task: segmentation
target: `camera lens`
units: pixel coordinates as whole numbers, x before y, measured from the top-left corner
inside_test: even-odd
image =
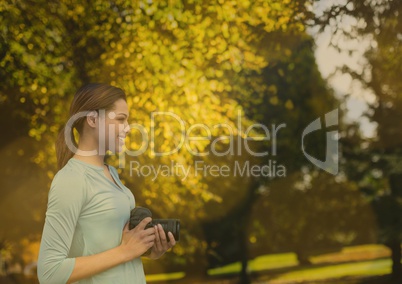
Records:
[[[162,227],[166,235],[170,232],[172,233],[176,241],[179,241],[180,237],[180,220],[178,219],[154,219],[153,222],[155,224],[160,224]]]
[[[168,237],[168,232],[172,233],[175,239],[175,241],[179,241],[180,237],[180,220],[178,219],[153,219],[151,223],[147,224],[144,229],[150,228],[158,224],[160,224],[162,227],[167,237]],[[144,218],[148,217],[152,217],[152,214],[150,210],[146,208],[140,207],[135,207],[131,212],[130,217],[129,228],[130,230],[137,226]]]

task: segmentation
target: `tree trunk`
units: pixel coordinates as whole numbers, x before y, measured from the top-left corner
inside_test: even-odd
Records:
[[[388,244],[388,246],[391,250],[392,268],[392,278],[397,279],[402,279],[402,273],[401,256],[402,258],[401,251],[401,244],[399,240],[394,240]]]
[[[401,241],[399,235],[400,234],[396,234],[394,239],[390,242],[389,247],[392,253],[391,255],[392,261],[392,277],[399,280],[402,279],[401,252]],[[402,179],[402,173],[394,173],[389,176],[389,180],[391,191],[391,195],[394,199],[394,203],[396,204],[397,212],[396,216],[398,216],[396,219],[396,223],[399,228],[399,233],[400,231],[401,220],[400,217],[401,209],[400,205],[397,201],[397,197],[398,198],[402,196],[402,189],[401,185]]]
[[[300,251],[296,251],[296,254],[299,265],[310,265],[312,264],[310,260],[309,259],[309,258],[304,252],[299,250]]]
[[[187,264],[188,265],[184,268],[185,278],[184,283],[190,283],[197,282],[201,280],[206,279],[208,276],[207,269],[206,256],[202,251],[198,250],[194,253],[193,258],[194,256],[193,261]]]
[[[240,273],[240,284],[250,284],[251,280],[248,271],[249,251],[248,244],[249,246],[248,239],[249,227],[252,210],[254,203],[257,198],[257,192],[260,185],[259,181],[257,179],[252,182],[249,190],[248,195],[245,201],[244,206],[240,212],[242,212],[240,218],[241,222],[240,231],[239,245],[241,258],[241,263],[242,267]]]
[[[248,272],[248,255],[247,234],[247,230],[245,230],[245,226],[242,226],[243,230],[239,233],[241,234],[240,241],[240,247],[241,261],[240,282],[242,284],[249,284],[251,283],[250,278]]]

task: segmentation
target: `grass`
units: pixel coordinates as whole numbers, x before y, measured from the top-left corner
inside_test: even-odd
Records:
[[[332,265],[324,267],[314,268],[308,268],[296,271],[286,273],[279,275],[276,279],[268,282],[274,284],[285,283],[289,283],[290,281],[311,280],[322,280],[327,279],[340,278],[348,276],[371,276],[389,274],[391,271],[391,265],[392,263],[390,259],[380,259],[378,260],[373,260],[361,262]]]
[[[153,282],[171,280],[177,280],[182,278],[186,275],[185,274],[184,272],[176,272],[174,273],[164,274],[160,274],[146,275],[146,281],[149,282]]]
[[[297,266],[297,259],[295,253],[286,253],[282,254],[277,254],[267,255],[261,256],[249,261],[249,269],[251,272],[267,270],[286,267]],[[209,275],[213,275],[230,274],[239,272],[241,268],[240,262],[235,262],[237,263],[230,264],[223,267],[211,269],[208,272]]]
[[[379,245],[364,245],[362,246],[346,247],[338,252],[319,255],[310,258],[312,265],[302,267],[298,265],[297,259],[295,253],[290,253],[274,254],[261,256],[249,261],[249,271],[259,277],[263,274],[266,281],[261,283],[271,283],[275,284],[284,283],[293,283],[303,281],[309,281],[330,279],[334,279],[351,276],[361,277],[366,276],[384,275],[391,273],[391,260],[389,259],[390,253],[386,247]],[[229,277],[237,274],[241,268],[240,262],[236,262],[222,267],[208,270],[208,274],[213,278],[227,275]],[[184,277],[185,273],[179,273],[148,275],[146,280],[150,282],[170,280],[178,280]]]
[[[349,247],[345,247],[339,252],[319,255],[311,258],[312,263],[316,264],[321,263],[329,263],[351,261],[356,261],[382,258],[390,256],[390,251],[385,247],[381,245],[375,245],[365,245]]]

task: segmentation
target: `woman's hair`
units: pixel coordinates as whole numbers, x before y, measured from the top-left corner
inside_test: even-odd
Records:
[[[105,110],[109,110],[113,108],[115,102],[120,99],[126,100],[126,95],[122,89],[101,83],[90,83],[80,88],[76,93],[70,107],[69,118],[79,113],[86,112],[97,111],[101,109]],[[67,145],[66,137],[66,126],[63,126],[58,135],[56,145],[57,164],[59,170],[65,166],[68,161],[74,154]],[[76,129],[79,134],[82,134],[84,123],[86,119],[86,116],[81,117],[77,119],[67,128],[70,133],[67,133],[71,138],[71,141],[76,149],[78,144],[75,140],[73,129]]]

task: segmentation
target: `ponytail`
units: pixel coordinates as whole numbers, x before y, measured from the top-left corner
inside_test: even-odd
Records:
[[[74,154],[67,145],[66,141],[65,132],[66,128],[67,127],[63,126],[60,131],[57,138],[56,143],[56,148],[57,166],[59,171],[62,168],[66,165],[70,158],[72,158]],[[70,129],[71,141],[72,141],[75,147],[77,147],[77,144],[74,137],[73,129],[71,127]]]
[[[101,83],[90,83],[80,88],[75,94],[70,107],[70,118],[66,125],[61,128],[56,141],[56,153],[58,170],[62,169],[74,155],[74,151],[78,150],[78,144],[75,139],[73,129],[76,129],[79,135],[81,135],[84,127],[85,116],[81,117],[80,113],[95,111],[102,109],[108,110],[113,108],[115,103],[118,99],[122,99],[126,101],[126,95],[122,89]],[[70,119],[74,119],[71,122]]]

